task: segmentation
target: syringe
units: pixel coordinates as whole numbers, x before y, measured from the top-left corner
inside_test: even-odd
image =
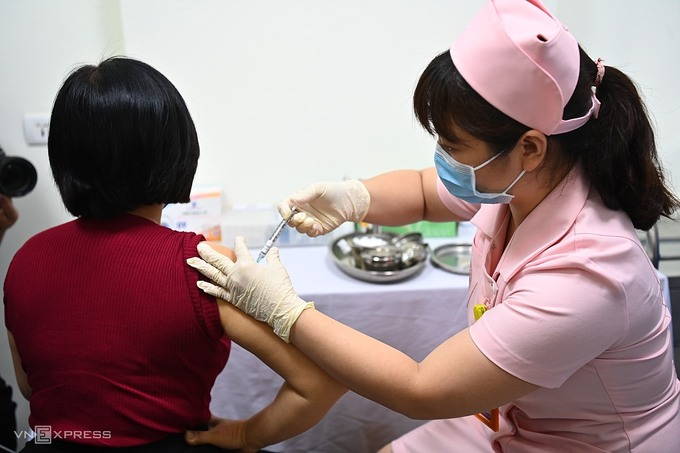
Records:
[[[256,261],[258,263],[264,258],[276,241],[289,220],[299,211],[294,206],[291,210],[291,214],[286,218],[282,219],[273,233],[267,241],[260,252]]]

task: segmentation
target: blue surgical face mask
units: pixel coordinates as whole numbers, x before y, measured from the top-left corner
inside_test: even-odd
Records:
[[[515,179],[502,193],[484,193],[477,191],[476,184],[475,171],[482,168],[490,163],[502,154],[502,152],[495,155],[481,164],[475,167],[461,163],[452,158],[438,143],[435,152],[435,164],[438,175],[443,184],[452,195],[458,198],[471,203],[479,203],[494,204],[509,203],[514,196],[507,193],[519,180],[525,174],[524,169]]]

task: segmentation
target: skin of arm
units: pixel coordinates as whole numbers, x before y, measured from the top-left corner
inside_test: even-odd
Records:
[[[394,348],[350,328],[312,309],[303,312],[294,325],[291,334],[292,342],[303,352],[332,376],[351,390],[367,398],[414,419],[428,419],[451,418],[473,414],[507,403],[533,391],[538,387],[515,377],[498,367],[482,354],[472,340],[466,328],[439,346],[419,363]]]
[[[4,236],[6,230],[12,226],[16,222],[18,218],[18,213],[12,202],[11,198],[0,194],[0,243]]]
[[[26,400],[30,400],[32,390],[28,382],[26,373],[23,368],[13,335],[8,330],[8,339],[11,352],[16,379],[20,391]]]
[[[403,225],[422,220],[438,222],[445,221],[462,221],[467,219],[458,218],[440,201],[436,187],[438,177],[434,166],[421,170],[401,170],[385,173],[362,181],[370,193],[371,199],[369,210],[364,221],[381,225]],[[394,194],[399,194],[398,198]]]
[[[292,344],[285,342],[275,335],[269,326],[254,319],[229,303],[218,299],[218,304],[221,320],[225,331],[232,340],[256,356],[285,380],[274,400],[259,412],[248,419],[234,423],[222,420],[211,438],[224,448],[242,448],[246,451],[252,449],[256,450],[292,437],[307,430],[318,422],[347,390],[304,355]],[[233,251],[221,245],[211,243],[214,249],[235,260]],[[225,442],[229,436],[236,436],[242,444],[232,444]]]

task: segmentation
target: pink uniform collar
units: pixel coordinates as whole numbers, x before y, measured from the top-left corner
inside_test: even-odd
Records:
[[[554,190],[535,208],[514,233],[512,240],[502,259],[503,276],[506,281],[510,280],[522,267],[527,262],[561,239],[572,227],[588,198],[590,191],[589,185],[582,174],[580,167],[576,166]],[[506,227],[506,215],[502,215],[499,210],[508,211],[508,205],[483,205],[471,221],[478,229],[478,234],[482,234],[489,238],[496,237],[500,229]]]

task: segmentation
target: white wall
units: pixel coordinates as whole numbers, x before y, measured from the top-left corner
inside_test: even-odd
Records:
[[[680,86],[677,81],[680,70],[680,2],[661,0],[566,0],[558,2],[556,13],[563,23],[568,25],[586,51],[594,58],[600,57],[605,60],[605,65],[615,66],[631,77],[639,85],[648,109],[656,125],[657,141],[660,156],[676,193],[680,193]]]
[[[473,15],[481,1],[460,2],[435,0],[417,2],[408,0],[281,1],[273,0],[244,1],[122,0],[122,21],[128,54],[151,62],[168,75],[185,95],[197,124],[203,152],[197,175],[198,182],[222,184],[228,202],[276,202],[286,194],[317,179],[340,180],[343,176],[364,177],[396,167],[423,167],[431,165],[433,141],[415,125],[411,109],[411,94],[422,70],[436,54],[447,49],[457,29]]]
[[[422,168],[432,161],[433,141],[416,126],[411,110],[411,94],[421,70],[438,53],[446,48],[484,0],[288,0],[0,0],[0,143],[8,154],[22,156],[32,161],[39,172],[39,184],[30,195],[14,200],[22,216],[0,247],[0,276],[3,280],[10,259],[25,240],[37,232],[69,219],[52,184],[45,146],[28,147],[23,140],[21,120],[24,113],[48,113],[60,82],[75,65],[122,53],[145,60],[166,74],[184,95],[197,124],[202,151],[196,183],[222,185],[228,203],[275,203],[284,195],[315,180],[365,177],[395,168]],[[554,0],[545,2],[570,27],[590,54],[628,72],[640,84],[657,124],[660,149],[676,188],[680,180],[680,93],[675,82],[680,69],[679,3],[662,0]],[[5,337],[0,334],[0,372],[5,379],[14,380]],[[19,413],[20,429],[26,429],[27,407],[22,403]]]

